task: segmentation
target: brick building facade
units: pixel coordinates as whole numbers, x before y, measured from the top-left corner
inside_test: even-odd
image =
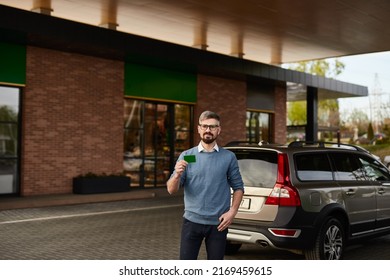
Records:
[[[27,47],[27,69],[26,84],[23,95],[23,113],[21,183],[21,195],[30,195],[56,193],[72,193],[72,177],[92,171],[98,173],[122,172],[123,143],[123,62],[89,56],[34,47]]]
[[[124,62],[36,47],[28,46],[26,60],[26,84],[23,91],[23,114],[20,194],[24,196],[63,193],[72,193],[72,178],[92,171],[96,173],[118,173],[122,171],[123,145],[123,98]],[[220,146],[237,139],[245,139],[246,85],[245,81],[228,79],[201,74],[197,76],[198,100],[194,107],[194,125],[197,125],[197,117],[203,110],[212,110],[221,114],[223,131],[219,139]],[[285,119],[282,115],[275,117],[275,132],[276,140],[285,134]],[[276,88],[275,98],[279,111],[285,111],[285,89]],[[194,132],[194,142],[199,142],[199,136]]]

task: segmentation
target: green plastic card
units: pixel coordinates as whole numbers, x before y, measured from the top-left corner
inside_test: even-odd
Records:
[[[193,163],[196,162],[196,158],[195,155],[185,155],[184,158],[185,161],[189,163]]]

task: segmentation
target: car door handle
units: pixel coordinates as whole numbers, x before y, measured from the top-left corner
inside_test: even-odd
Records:
[[[378,189],[378,194],[384,194],[386,191],[382,188],[380,189]]]
[[[355,194],[355,190],[351,189],[350,188],[347,192],[346,190],[346,195],[354,195]]]

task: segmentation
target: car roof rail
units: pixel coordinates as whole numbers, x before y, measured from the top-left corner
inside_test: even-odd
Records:
[[[363,152],[370,153],[369,151],[359,146],[351,144],[347,144],[338,142],[318,141],[294,141],[290,143],[289,142],[288,147],[297,147],[312,146],[316,145],[319,147],[324,147],[327,145],[332,145],[332,147],[337,147],[349,149],[354,149],[354,150]]]
[[[257,146],[258,144],[257,142],[241,140],[235,140],[237,141],[232,141],[226,144],[225,146],[237,146],[242,145],[253,146]]]
[[[261,146],[267,147],[283,146],[283,144],[272,143],[272,144],[266,141],[262,140],[258,142],[241,140],[235,140],[237,141],[232,141],[228,143],[225,145],[226,147],[233,146],[249,146],[253,147],[256,146],[258,147]]]
[[[253,148],[257,147],[270,148],[275,148],[286,147],[286,144],[274,143],[270,143],[262,140],[258,142],[248,141],[232,141],[226,144],[225,147],[249,147]]]
[[[304,141],[298,140],[300,141],[293,141],[288,144],[288,148],[297,147],[312,146],[325,147],[325,143],[322,141]]]

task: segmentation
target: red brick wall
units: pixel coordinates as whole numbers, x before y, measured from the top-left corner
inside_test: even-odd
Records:
[[[25,196],[43,194],[72,193],[72,177],[89,172],[102,173],[122,172],[123,146],[123,101],[124,67],[123,62],[113,61],[77,54],[68,53],[33,47],[27,47],[27,70],[26,85],[23,97],[22,159],[21,182],[21,195]]]
[[[274,118],[275,128],[274,135],[275,143],[279,143],[282,144],[286,143],[287,137],[286,119],[287,109],[287,99],[286,86],[284,85],[280,85],[275,87],[275,113]]]
[[[245,81],[230,80],[212,76],[198,75],[198,79],[197,86],[198,86],[197,103],[195,107],[195,113],[194,120],[196,127],[194,136],[196,145],[199,141],[199,136],[197,132],[197,127],[199,115],[204,111],[207,110],[213,111],[219,114],[221,118],[221,133],[218,139],[218,144],[222,146],[231,141],[238,140],[245,140],[246,134],[245,119],[246,121],[246,100],[247,90]]]
[[[21,192],[23,196],[72,192],[72,177],[89,172],[98,173],[122,172],[123,167],[123,105],[124,63],[77,54],[32,47],[27,47],[27,58],[26,85],[23,95],[22,157],[21,171]],[[247,90],[245,81],[233,80],[212,76],[198,75],[198,101],[195,107],[195,124],[198,123],[199,114],[205,110],[213,110],[221,115],[222,132],[218,140],[219,145],[224,145],[230,141],[245,139],[246,101]],[[286,138],[286,88],[281,86],[275,89],[276,112],[275,117],[275,142],[284,142]],[[199,142],[199,135],[195,132],[195,143]]]

